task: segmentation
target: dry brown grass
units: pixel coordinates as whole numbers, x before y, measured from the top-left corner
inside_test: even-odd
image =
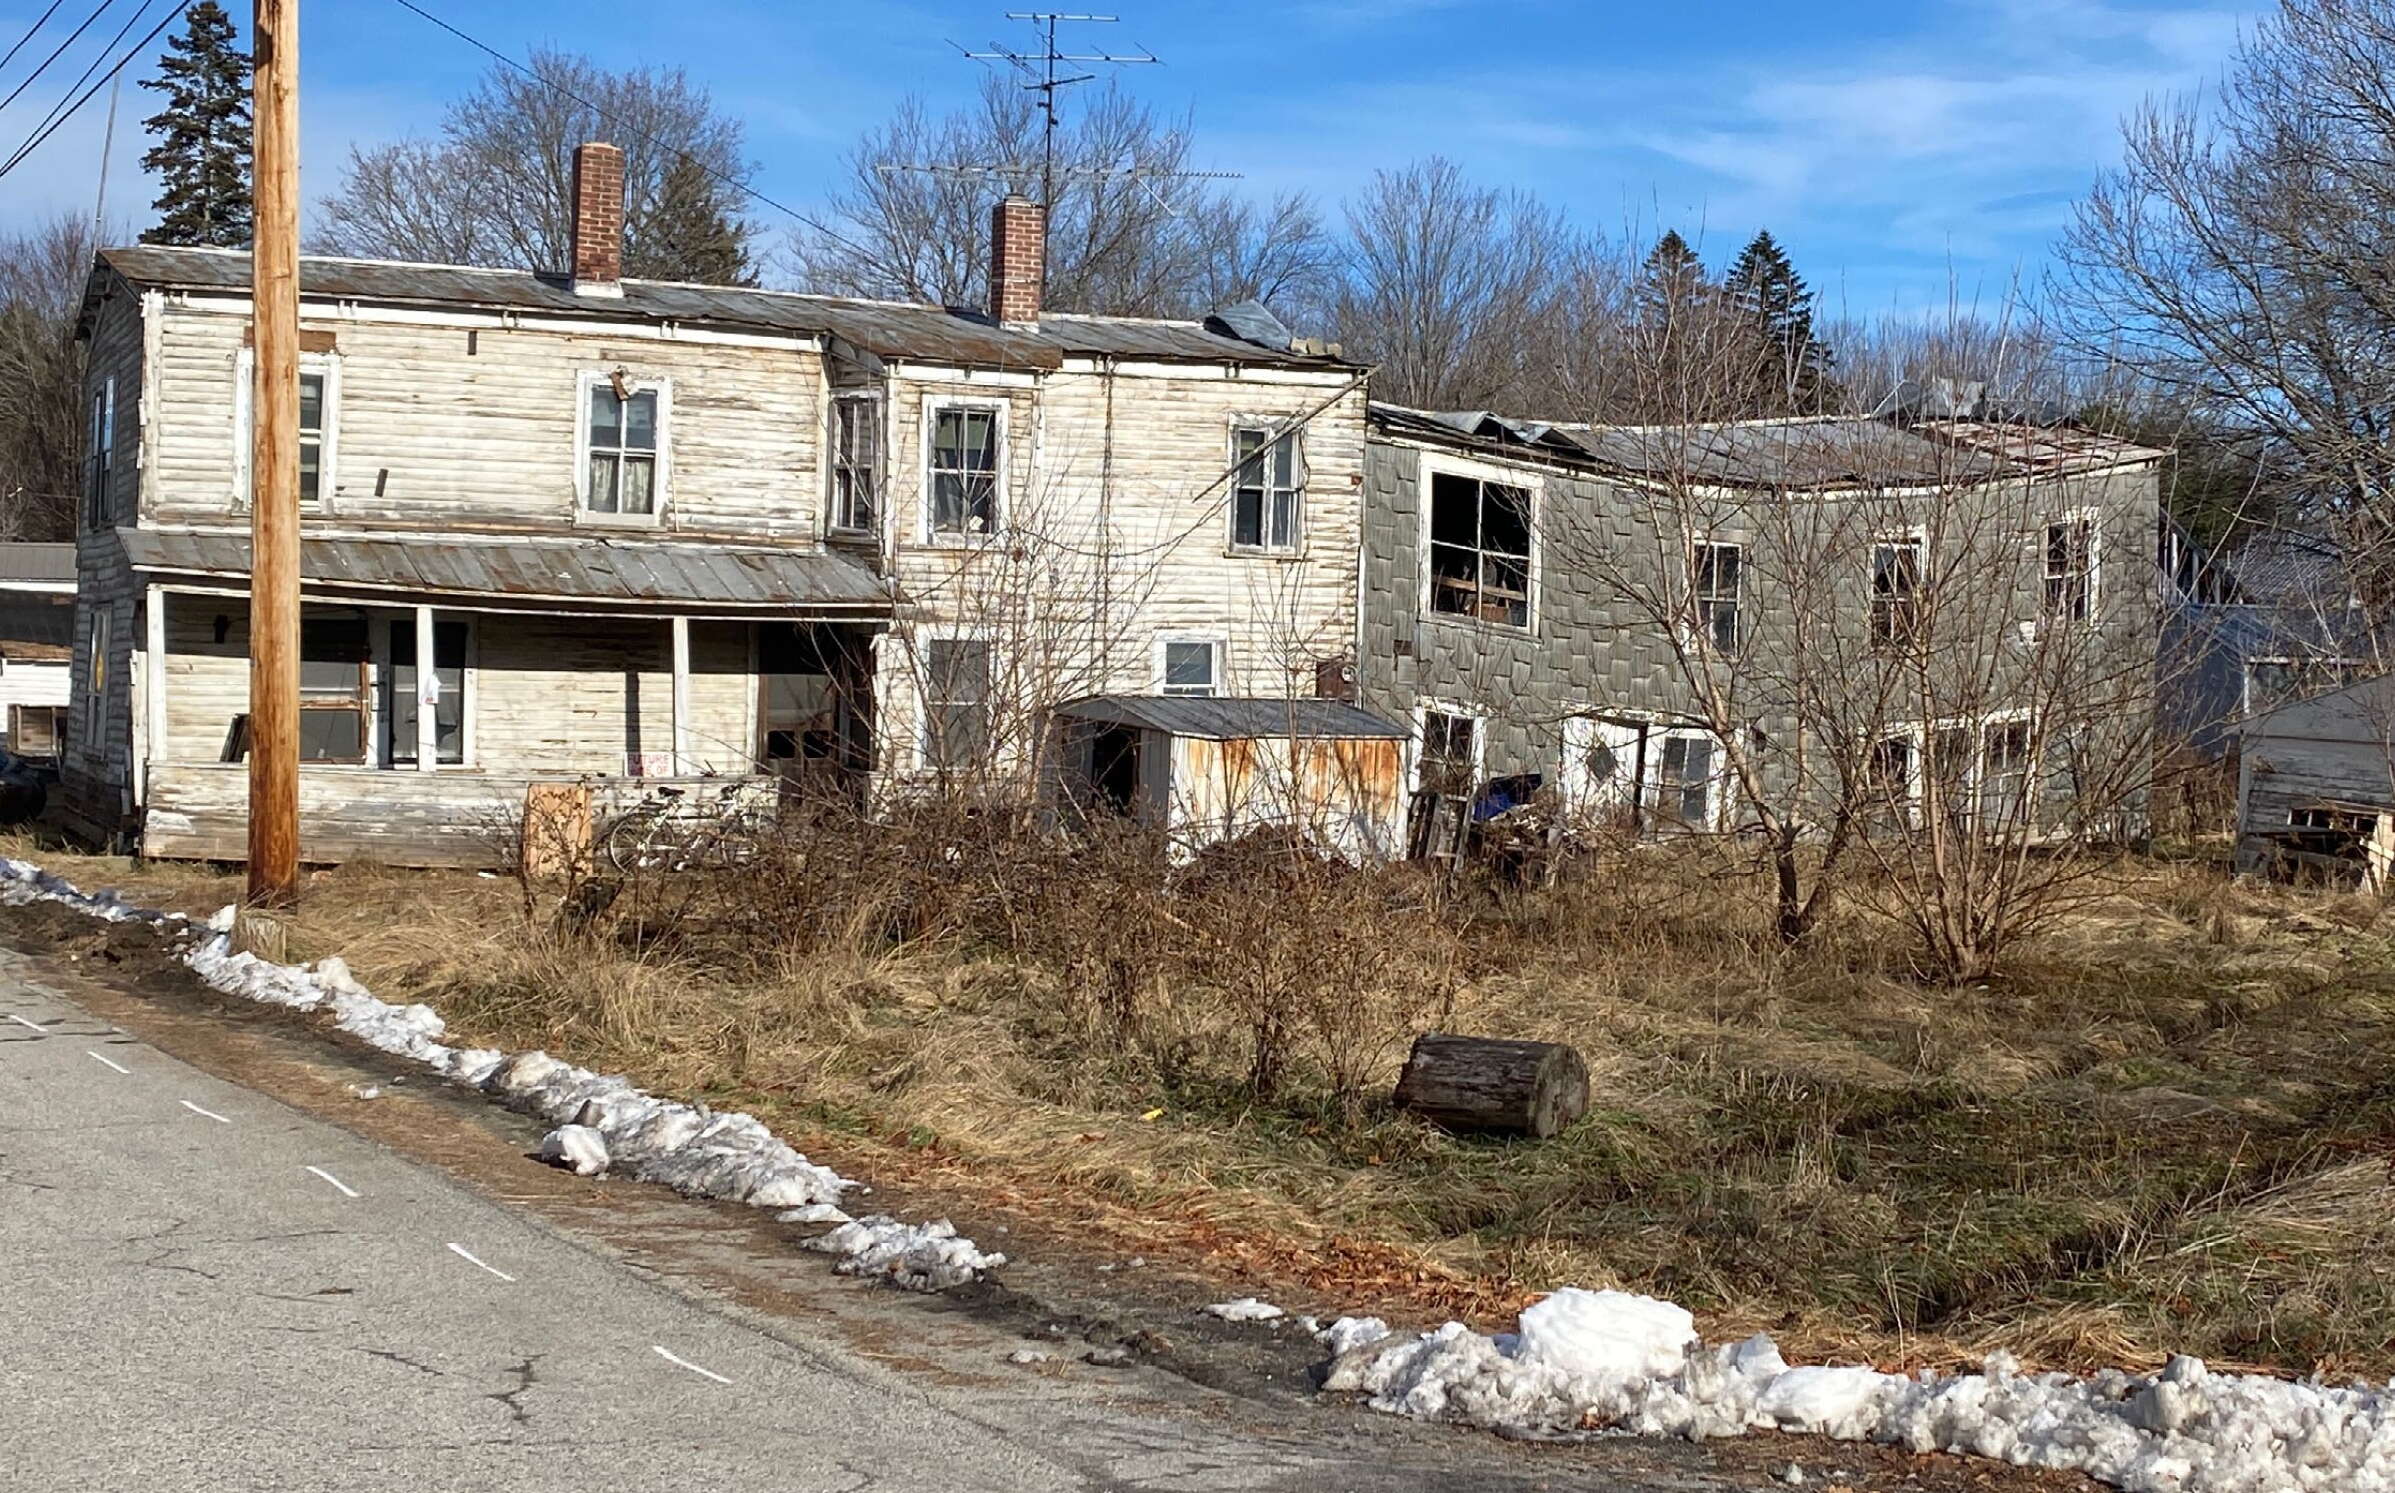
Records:
[[[1781,951],[1738,869],[1693,849],[1593,857],[1550,890],[1438,892],[1407,871],[1353,878],[1230,862],[1179,876],[1125,848],[1085,858],[913,824],[842,842],[839,829],[738,873],[627,888],[595,926],[571,929],[512,882],[348,867],[317,880],[290,925],[295,956],[339,952],[384,993],[431,1001],[476,1041],[549,1048],[668,1091],[751,1108],[847,1165],[1072,1219],[1148,1256],[1198,1257],[1341,1302],[1494,1316],[1563,1281],[1622,1284],[1686,1301],[1718,1332],[1771,1328],[1798,1350],[1910,1363],[1959,1361],[2000,1343],[2052,1364],[2151,1363],[2174,1349],[2299,1372],[2395,1370],[2395,1268],[2385,1263],[2395,1209],[2395,923],[2376,899],[2233,884],[2201,864],[2137,863],[2109,896],[2019,950],[2005,977],[1961,989],[1920,983],[1901,933],[1848,905],[1805,951]],[[1390,1112],[1382,1100],[1409,1034],[1434,1021],[1448,1029],[1572,1042],[1590,1059],[1597,1110],[1546,1145],[1455,1139]],[[227,879],[187,870],[72,870],[204,912],[227,896]]]

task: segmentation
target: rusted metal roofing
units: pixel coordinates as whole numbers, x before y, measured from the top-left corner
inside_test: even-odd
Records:
[[[1870,416],[1840,416],[1679,425],[1635,426],[1554,425],[1514,419],[1486,411],[1434,412],[1375,403],[1371,420],[1378,429],[1500,452],[1576,459],[1594,468],[1630,476],[1778,490],[1828,490],[1947,485],[2017,476],[2100,470],[2158,460],[2167,453],[2068,427],[1951,420],[1902,424]]]
[[[1095,723],[1159,730],[1174,735],[1215,739],[1405,739],[1410,733],[1352,705],[1328,699],[1174,696],[1100,695],[1059,706],[1060,715]]]
[[[626,539],[602,535],[548,536],[302,535],[302,585],[330,589],[467,597],[478,596],[633,605],[684,605],[759,611],[886,612],[892,604],[886,583],[861,562],[843,554],[756,546]],[[250,568],[250,536],[240,531],[128,528],[115,531],[134,569],[159,573],[247,578]]]
[[[999,368],[1054,369],[1067,354],[1112,354],[1143,359],[1336,368],[1350,365],[1211,332],[1202,323],[1053,315],[1031,330],[1000,326],[975,309],[798,294],[789,292],[626,279],[619,299],[577,295],[563,274],[309,256],[301,260],[302,294],[311,297],[396,305],[460,306],[761,332],[835,336],[879,357]],[[249,256],[239,251],[143,245],[101,251],[103,263],[137,287],[245,292],[250,284]]]

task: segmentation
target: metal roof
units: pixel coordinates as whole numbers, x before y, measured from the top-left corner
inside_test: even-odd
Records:
[[[669,604],[767,611],[887,612],[892,602],[887,584],[860,561],[839,553],[698,542],[664,542],[599,535],[544,536],[302,535],[301,580],[309,588],[603,603],[632,606]],[[128,528],[115,531],[134,569],[172,574],[247,577],[250,569],[250,536],[237,531]]]
[[[71,582],[77,579],[77,546],[71,542],[0,542],[0,582],[13,581]]]
[[[2353,598],[2354,586],[2342,549],[2333,538],[2296,531],[2270,530],[2250,534],[2232,551],[2213,560],[2231,580],[2235,602],[2343,612]]]
[[[1051,314],[1035,328],[1002,327],[975,309],[799,294],[781,291],[625,279],[620,298],[578,295],[563,274],[310,256],[301,260],[302,293],[309,297],[404,305],[468,306],[756,331],[835,336],[875,356],[988,367],[1053,369],[1069,354],[1115,355],[1157,360],[1345,368],[1346,363],[1211,332],[1202,323]],[[246,292],[250,285],[249,256],[241,251],[144,245],[102,250],[98,258],[110,269],[137,286]]]
[[[1328,699],[1183,696],[1101,695],[1078,700],[1058,707],[1061,715],[1096,723],[1153,729],[1175,735],[1216,739],[1405,739],[1410,733],[1352,705]]]

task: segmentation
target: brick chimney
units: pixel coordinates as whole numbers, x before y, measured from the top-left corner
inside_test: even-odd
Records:
[[[579,295],[621,297],[624,217],[624,157],[621,149],[609,143],[593,142],[577,146],[573,160],[572,289]]]
[[[1012,193],[993,208],[989,281],[989,315],[1000,324],[1036,326],[1041,313],[1044,276],[1045,208],[1020,195]]]

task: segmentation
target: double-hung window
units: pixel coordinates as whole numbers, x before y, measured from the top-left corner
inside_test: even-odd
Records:
[[[1467,714],[1426,707],[1422,712],[1422,727],[1418,750],[1417,774],[1419,790],[1449,797],[1471,798],[1478,786],[1478,720]]]
[[[1234,479],[1231,542],[1235,549],[1292,552],[1301,547],[1303,469],[1295,430],[1274,438],[1269,427],[1242,425],[1233,430]]]
[[[365,762],[371,666],[367,624],[361,616],[303,615],[301,629],[299,746],[301,761],[354,764]]]
[[[2026,809],[2031,763],[2030,729],[2027,720],[1994,720],[1983,724],[1977,787],[1981,823],[1992,829],[2007,829],[2017,823]]]
[[[1528,490],[1450,473],[1435,473],[1432,478],[1430,540],[1431,611],[1524,628],[1530,624],[1531,508]]]
[[[597,378],[587,381],[587,417],[582,476],[582,500],[585,513],[611,517],[655,518],[661,509],[660,463],[664,415],[664,391],[658,386],[637,384],[618,378]]]
[[[2095,524],[2091,515],[2074,514],[2045,525],[2043,593],[2043,612],[2048,619],[2066,622],[2086,622],[2093,616]]]
[[[927,767],[943,773],[967,770],[981,761],[990,747],[991,643],[982,639],[933,639],[926,645],[923,753]]]
[[[1001,412],[995,405],[949,405],[936,407],[932,414],[932,436],[928,454],[929,530],[935,536],[983,536],[996,532],[999,522],[999,487],[1002,452]]]
[[[1694,546],[1692,561],[1692,586],[1698,631],[1703,640],[1719,655],[1735,655],[1740,641],[1740,597],[1742,582],[1742,550],[1738,544],[1701,542]]]
[[[1712,829],[1718,824],[1720,784],[1717,777],[1717,744],[1711,737],[1697,733],[1675,733],[1664,737],[1655,786],[1654,806],[1661,817],[1701,829]]]
[[[299,500],[303,507],[320,507],[325,477],[326,432],[328,427],[328,402],[327,375],[322,371],[302,371],[299,377],[299,411],[297,437],[299,468]]]
[[[1925,542],[1917,536],[1885,539],[1874,545],[1870,581],[1870,630],[1872,643],[1881,647],[1898,647],[1912,642],[1920,631]]]
[[[872,395],[842,395],[833,400],[832,528],[850,532],[872,532],[878,528],[882,479],[881,401]]]
[[[435,760],[437,764],[461,764],[464,760],[465,673],[471,623],[436,619],[434,626],[434,666],[430,691],[421,686],[418,667],[418,634],[414,617],[391,619],[387,624],[385,659],[382,760],[391,767],[419,766],[419,717],[425,696],[434,696]]]
[[[1219,693],[1222,644],[1208,640],[1166,640],[1162,645],[1161,692],[1169,696],[1213,696]]]
[[[88,532],[110,527],[113,516],[112,484],[116,386],[114,377],[109,377],[93,392],[89,412],[84,468],[83,528]]]
[[[338,355],[331,353],[302,353],[298,381],[298,422],[296,434],[300,506],[307,512],[321,512],[325,497],[337,487],[337,457],[340,387]],[[237,503],[248,504],[254,491],[253,461],[255,373],[254,352],[244,347],[239,356],[236,371],[236,448],[233,455]]]

